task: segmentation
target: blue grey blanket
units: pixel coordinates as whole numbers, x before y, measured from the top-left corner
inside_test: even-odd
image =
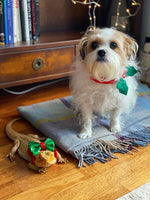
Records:
[[[26,119],[37,129],[46,136],[52,138],[57,146],[66,152],[70,154],[79,160],[79,167],[85,166],[85,163],[92,164],[98,161],[106,162],[115,157],[114,153],[117,152],[124,153],[129,152],[137,146],[146,146],[146,144],[150,142],[150,89],[146,85],[140,84],[138,90],[138,97],[136,105],[134,109],[130,115],[121,115],[124,122],[124,127],[121,133],[116,134],[109,131],[109,121],[99,116],[94,119],[93,124],[94,132],[92,138],[84,140],[77,137],[77,135],[80,131],[81,127],[78,119],[74,116],[71,105],[72,100],[71,96],[63,98],[31,105],[18,107],[18,112]]]

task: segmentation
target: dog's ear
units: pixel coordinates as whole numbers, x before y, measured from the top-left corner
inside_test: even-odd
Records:
[[[133,59],[134,60],[136,58],[138,49],[138,45],[136,41],[131,37],[127,35],[125,37],[124,46],[126,53],[129,59]]]
[[[87,36],[83,36],[85,37],[81,38],[79,45],[79,50],[81,58],[84,60],[85,57],[87,53]]]
[[[97,29],[92,29],[92,30],[88,28],[85,33],[83,37],[81,39],[79,45],[79,50],[81,58],[84,60],[85,56],[86,58],[87,50],[87,45],[89,36],[95,32],[96,30]]]

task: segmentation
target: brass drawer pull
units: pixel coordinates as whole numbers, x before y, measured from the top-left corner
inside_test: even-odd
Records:
[[[33,69],[37,71],[41,69],[44,65],[44,62],[42,58],[40,57],[36,57],[38,58],[35,58],[32,64]]]

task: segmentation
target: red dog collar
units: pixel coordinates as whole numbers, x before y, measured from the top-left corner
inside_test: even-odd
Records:
[[[114,79],[107,81],[100,81],[96,79],[91,76],[90,79],[97,83],[104,84],[114,84],[118,82],[116,81],[118,80]],[[126,76],[126,71],[125,69],[122,75],[122,78],[125,78]]]

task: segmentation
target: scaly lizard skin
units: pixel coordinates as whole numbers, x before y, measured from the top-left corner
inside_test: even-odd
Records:
[[[14,145],[8,155],[6,156],[10,158],[11,162],[12,161],[14,160],[16,151],[18,151],[18,154],[24,159],[30,162],[28,165],[28,167],[39,172],[44,172],[46,171],[46,167],[48,167],[57,162],[64,163],[66,163],[66,159],[65,158],[64,160],[57,150],[57,160],[54,156],[54,153],[48,150],[44,150],[39,152],[35,157],[35,161],[34,166],[31,162],[31,156],[29,156],[28,151],[28,146],[29,142],[34,142],[41,143],[41,141],[47,139],[45,138],[41,138],[37,135],[31,134],[26,135],[19,133],[12,129],[12,127],[11,127],[14,122],[20,119],[21,118],[16,118],[8,123],[6,126],[6,133],[8,137],[14,141]]]

